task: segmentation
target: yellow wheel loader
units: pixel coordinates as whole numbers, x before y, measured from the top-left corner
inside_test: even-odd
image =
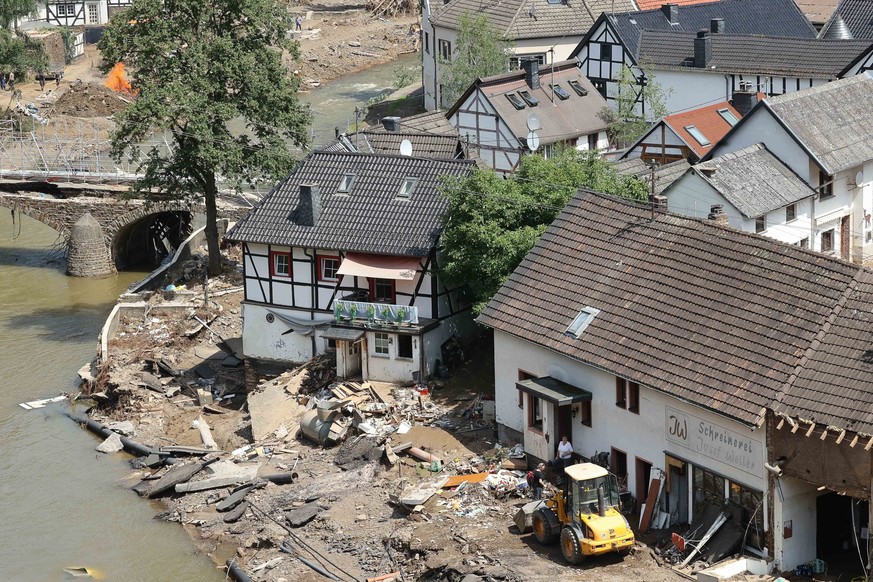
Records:
[[[566,467],[565,472],[569,481],[566,493],[560,490],[531,516],[535,539],[545,546],[560,538],[563,557],[571,564],[580,564],[586,557],[611,552],[618,552],[625,556],[634,545],[634,535],[627,520],[621,512],[616,477],[600,466],[590,463],[583,463]]]

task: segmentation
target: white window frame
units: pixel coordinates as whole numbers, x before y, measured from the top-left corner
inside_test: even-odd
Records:
[[[390,342],[391,344],[390,334],[383,332],[374,332],[374,337],[373,352],[375,356],[384,357],[390,357]]]
[[[99,24],[100,16],[99,5],[96,3],[86,3],[86,9],[87,23],[95,25]]]

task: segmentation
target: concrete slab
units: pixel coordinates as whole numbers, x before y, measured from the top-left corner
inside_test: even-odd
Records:
[[[97,452],[108,453],[112,453],[117,452],[123,449],[123,445],[121,441],[121,435],[114,433],[96,447]]]
[[[296,398],[286,392],[284,386],[269,384],[263,390],[248,394],[248,406],[251,418],[253,438],[256,442],[264,439],[278,430],[283,426],[292,433],[297,431],[301,417],[307,409],[297,404]]]
[[[217,347],[213,345],[197,345],[194,349],[194,354],[199,358],[206,360],[211,359],[222,360],[228,355]]]

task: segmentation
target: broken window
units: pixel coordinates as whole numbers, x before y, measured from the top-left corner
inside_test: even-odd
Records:
[[[406,335],[398,335],[397,358],[403,358],[412,359],[413,355],[412,336]]]
[[[531,394],[528,394],[528,428],[541,432],[543,429],[543,405],[541,399]]]

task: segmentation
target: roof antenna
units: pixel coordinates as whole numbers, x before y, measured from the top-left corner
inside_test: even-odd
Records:
[[[529,16],[532,18],[536,19],[536,6],[535,2],[532,1],[529,10]]]

